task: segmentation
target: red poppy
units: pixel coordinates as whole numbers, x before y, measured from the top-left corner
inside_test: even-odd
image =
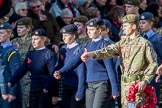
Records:
[[[30,64],[31,63],[31,59],[29,58],[28,57],[27,63]]]
[[[60,55],[61,60],[64,60],[66,58],[62,55]]]
[[[136,106],[136,108],[155,108],[157,101],[157,97],[155,95],[155,88],[153,87],[149,84],[147,84],[145,90],[144,89],[143,94],[145,98],[145,102],[143,106],[139,105]],[[131,101],[135,102],[137,97],[137,93],[139,93],[138,90],[138,84],[137,86],[138,82],[136,82],[132,84],[127,93],[127,101]]]

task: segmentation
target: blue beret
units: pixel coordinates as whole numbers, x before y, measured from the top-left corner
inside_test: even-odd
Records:
[[[103,22],[106,27],[110,29],[111,29],[112,24],[111,23],[109,20],[105,19],[103,19]]]
[[[78,27],[77,26],[73,24],[70,24],[65,26],[59,31],[62,33],[70,33],[77,32],[78,31]]]
[[[97,18],[93,18],[91,19],[87,22],[87,26],[93,27],[97,27],[103,25],[104,25],[104,23],[102,19]]]
[[[47,32],[43,29],[36,29],[36,30],[32,32],[31,36],[36,35],[36,36],[47,37]]]
[[[154,21],[154,15],[150,12],[143,12],[140,16],[140,20],[147,20]]]
[[[1,23],[0,25],[0,29],[11,29],[12,31],[12,26],[8,23]]]

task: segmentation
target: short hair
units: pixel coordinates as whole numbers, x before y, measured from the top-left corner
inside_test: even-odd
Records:
[[[125,9],[121,6],[114,6],[108,13],[107,15],[109,19],[110,17],[110,20],[118,20],[118,17],[122,17],[120,16],[125,15]]]
[[[99,12],[98,8],[93,7],[89,7],[86,11],[85,9],[85,16],[89,17],[88,18],[88,19],[100,17],[100,10]]]
[[[71,10],[67,8],[66,8],[62,10],[61,17],[63,17],[65,15],[69,15],[73,16],[73,14]]]
[[[16,14],[18,14],[18,11],[24,7],[26,6],[28,8],[29,5],[28,2],[17,2],[15,5],[14,9],[15,9]]]

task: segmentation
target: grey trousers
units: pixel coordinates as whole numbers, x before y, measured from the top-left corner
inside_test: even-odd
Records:
[[[110,97],[108,92],[110,92],[108,85],[108,82],[106,81],[99,81],[97,82],[88,83],[87,85],[86,92],[86,108],[104,108],[104,107],[107,102],[107,101],[111,100],[108,98]]]

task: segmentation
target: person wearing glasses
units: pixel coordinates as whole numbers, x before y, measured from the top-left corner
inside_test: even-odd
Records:
[[[29,15],[28,14],[28,6],[27,2],[17,2],[14,8],[16,14],[22,17]]]
[[[48,48],[52,49],[56,54],[58,51],[58,46],[60,42],[61,39],[60,34],[60,28],[57,23],[55,19],[51,14],[44,10],[43,9],[43,5],[41,1],[42,0],[32,0],[31,2],[30,0],[29,6],[30,4],[29,8],[30,7],[29,15],[32,19],[33,27],[33,31],[37,29],[45,29],[47,32],[47,36],[50,41],[50,45],[49,43]]]

